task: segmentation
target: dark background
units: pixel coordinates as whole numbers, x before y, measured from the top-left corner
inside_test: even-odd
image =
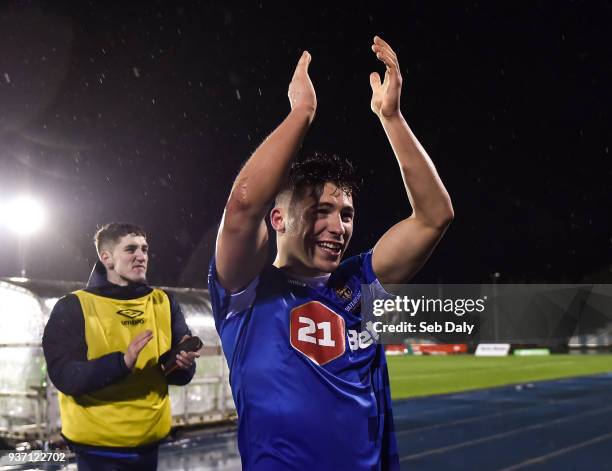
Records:
[[[382,69],[369,47],[375,33],[386,39],[398,53],[404,79],[402,107],[405,117],[433,159],[453,199],[456,219],[416,281],[486,282],[498,271],[502,282],[612,281],[610,117],[612,65],[608,30],[612,20],[612,3],[607,1],[503,2],[351,2],[342,7],[313,2],[251,2],[245,7],[223,2],[0,2],[0,202],[26,190],[43,202],[50,216],[44,231],[30,238],[27,255],[28,275],[35,278],[85,280],[96,257],[91,238],[98,224],[115,220],[133,221],[146,227],[152,249],[149,278],[153,284],[193,286],[203,285],[225,199],[241,164],[290,109],[285,94],[296,61],[304,48],[312,53],[311,73],[320,106],[303,150],[336,153],[353,159],[366,183],[356,200],[358,212],[350,255],[369,249],[388,227],[410,212],[395,160],[379,123],[370,110],[369,72]],[[0,277],[18,274],[17,236],[0,228]]]

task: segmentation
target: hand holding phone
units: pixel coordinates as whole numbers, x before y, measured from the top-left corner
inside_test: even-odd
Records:
[[[179,367],[177,360],[177,356],[183,351],[188,353],[191,352],[197,352],[203,345],[203,344],[200,338],[196,336],[191,336],[181,342],[174,347],[160,358],[160,366],[164,374],[167,375]]]

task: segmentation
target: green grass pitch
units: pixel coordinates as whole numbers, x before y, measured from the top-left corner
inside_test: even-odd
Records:
[[[447,393],[543,380],[603,373],[612,371],[612,354],[590,355],[570,355],[556,354],[548,356],[528,357],[513,356],[503,357],[476,357],[472,355],[424,356],[387,356],[393,400],[398,399]]]

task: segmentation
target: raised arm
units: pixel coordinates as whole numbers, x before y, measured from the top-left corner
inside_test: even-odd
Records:
[[[243,288],[262,270],[267,254],[268,235],[264,218],[270,204],[280,189],[289,170],[292,161],[314,117],[316,110],[316,95],[308,73],[311,56],[306,50],[300,58],[289,86],[288,94],[291,107],[291,111],[281,124],[271,133],[248,160],[236,178],[227,202],[217,237],[215,257],[217,273],[222,286],[230,292],[235,292]]]
[[[414,276],[429,256],[444,233],[454,216],[451,200],[431,160],[411,130],[401,113],[400,102],[402,79],[396,54],[384,40],[376,36],[372,48],[378,59],[386,65],[385,77],[382,83],[379,74],[375,72],[370,75],[370,82],[372,89],[371,109],[378,117],[389,140],[399,165],[402,177],[413,212],[410,216],[391,227],[381,238],[374,247],[372,263],[377,277],[384,283],[405,283]]]

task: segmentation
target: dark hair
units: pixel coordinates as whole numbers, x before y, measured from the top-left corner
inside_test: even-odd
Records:
[[[146,234],[143,228],[135,224],[120,222],[111,222],[100,227],[96,232],[94,236],[94,242],[98,253],[100,253],[101,247],[108,245],[113,245],[117,243],[121,237],[132,234],[145,237],[146,239]]]
[[[361,185],[361,181],[357,175],[355,168],[351,162],[347,159],[334,154],[332,155],[317,152],[312,155],[302,160],[294,162],[290,170],[287,180],[279,192],[279,196],[288,192],[300,198],[306,195],[306,192],[310,190],[312,195],[318,198],[320,196],[325,183],[332,183],[347,194],[354,196]]]

